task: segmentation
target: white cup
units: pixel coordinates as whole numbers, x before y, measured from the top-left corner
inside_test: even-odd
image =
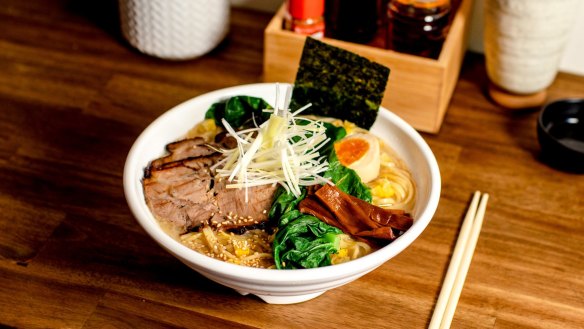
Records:
[[[579,0],[485,0],[484,42],[487,73],[491,82],[503,89],[515,94],[532,94],[546,89],[555,79],[562,53],[567,41],[579,4]]]
[[[227,35],[229,28],[230,0],[119,0],[121,28],[124,36],[132,46],[146,54],[166,59],[180,60],[194,58],[205,54],[217,46]]]

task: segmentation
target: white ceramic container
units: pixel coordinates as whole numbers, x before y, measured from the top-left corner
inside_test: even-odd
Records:
[[[532,94],[546,89],[555,79],[563,50],[566,44],[580,0],[485,0],[484,7],[484,42],[487,72],[490,80],[498,86],[510,92],[518,94]]]
[[[296,303],[311,299],[326,291],[346,284],[375,269],[399,253],[412,243],[428,225],[434,214],[438,204],[441,187],[440,172],[435,158],[431,150],[420,135],[407,123],[386,109],[381,109],[377,120],[371,130],[386,141],[395,150],[411,169],[416,186],[416,204],[412,214],[415,220],[412,227],[389,245],[371,254],[344,264],[312,269],[284,270],[250,268],[220,261],[191,250],[168,235],[161,229],[145,203],[142,184],[143,170],[150,161],[164,154],[165,144],[182,138],[193,125],[203,119],[205,112],[211,104],[221,99],[237,95],[248,95],[264,98],[269,104],[274,105],[276,84],[262,83],[234,87],[215,91],[192,99],[169,110],[148,126],[135,142],[128,155],[124,170],[124,191],[129,206],[138,222],[151,237],[164,248],[184,263],[207,278],[234,289],[243,294],[253,293],[268,303],[283,304]]]
[[[166,59],[179,60],[194,58],[203,55],[217,46],[227,35],[229,28],[230,4],[229,0],[119,0],[120,18],[122,33],[131,45],[146,54]]]

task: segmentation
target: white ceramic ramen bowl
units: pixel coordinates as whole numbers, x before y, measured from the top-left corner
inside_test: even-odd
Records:
[[[220,261],[201,254],[186,247],[163,231],[145,203],[142,184],[144,169],[150,161],[161,156],[167,143],[181,139],[192,126],[204,118],[204,114],[211,104],[219,100],[237,95],[247,95],[261,97],[274,106],[276,85],[272,83],[261,83],[234,87],[215,91],[191,99],[169,110],[148,126],[135,142],[128,155],[124,170],[124,189],[126,198],[130,208],[139,223],[150,236],[165,249],[191,268],[213,281],[234,289],[240,293],[256,295],[268,303],[285,304],[302,302],[318,296],[326,291],[343,285],[355,280],[378,267],[401,252],[419,236],[429,223],[434,214],[438,204],[441,186],[441,180],[438,166],[432,151],[420,135],[409,125],[390,111],[382,108],[371,131],[387,142],[407,164],[413,175],[417,189],[416,194],[416,204],[412,214],[415,221],[410,229],[390,244],[371,254],[343,264],[313,269],[283,270],[250,268]]]

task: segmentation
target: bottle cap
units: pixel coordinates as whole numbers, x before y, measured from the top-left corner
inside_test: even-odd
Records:
[[[303,19],[321,17],[324,13],[324,0],[288,0],[288,10],[291,16],[296,19]]]

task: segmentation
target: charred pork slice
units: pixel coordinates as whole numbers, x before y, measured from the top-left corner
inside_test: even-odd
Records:
[[[224,180],[214,177],[211,167],[221,158],[221,153],[214,151],[220,147],[229,147],[229,137],[224,136],[218,144],[210,147],[204,143],[202,138],[187,139],[169,144],[166,149],[171,153],[153,161],[145,171],[143,182],[146,202],[148,206],[158,220],[163,221],[173,227],[179,232],[184,232],[203,225],[209,225],[226,229],[240,228],[255,225],[267,221],[269,209],[273,200],[277,186],[261,186],[249,188],[247,192],[248,200],[246,201],[246,189],[235,189],[227,188]]]
[[[150,177],[144,179],[143,182],[146,202],[153,214],[160,220],[166,221],[173,226],[177,228],[179,232],[183,232],[194,226],[198,226],[207,222],[218,210],[213,200],[212,181],[212,177],[209,168],[197,170],[188,167],[181,163],[164,169],[152,170]]]
[[[215,196],[220,213],[223,217],[221,223],[224,228],[233,228],[257,224],[268,220],[268,214],[278,186],[272,185],[266,185],[250,187],[247,191],[247,202],[246,199],[246,189],[227,188],[226,179],[215,179]]]
[[[150,164],[151,169],[160,169],[166,164],[190,158],[197,158],[211,155],[217,152],[216,150],[206,145],[204,139],[200,137],[194,137],[196,138],[186,139],[168,144],[166,148],[169,153],[167,156],[155,160]]]
[[[219,132],[215,137],[215,143],[227,149],[232,149],[236,147],[237,147],[237,142],[235,138],[225,132]]]

